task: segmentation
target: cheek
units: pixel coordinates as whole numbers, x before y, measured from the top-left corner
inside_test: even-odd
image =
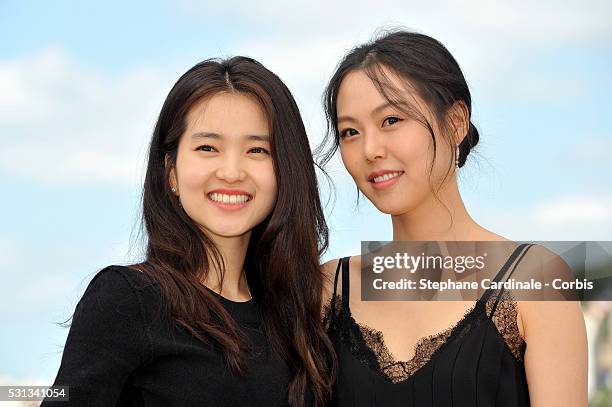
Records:
[[[190,163],[185,161],[183,166],[177,166],[179,177],[179,187],[181,191],[186,192],[190,190],[201,190],[203,185],[210,177],[212,170],[204,165],[199,165],[195,162]]]
[[[390,150],[394,156],[398,158],[404,165],[407,172],[417,178],[421,178],[430,172],[431,161],[433,157],[433,145],[431,137],[429,133],[422,129],[418,129],[421,131],[414,131],[407,134],[398,134],[390,145]]]
[[[277,193],[277,184],[273,166],[271,162],[263,166],[254,170],[252,173],[252,176],[257,186],[259,194],[265,194],[264,198],[269,202],[275,202]]]
[[[449,146],[447,141],[438,136],[436,139],[436,146],[435,157],[434,159],[433,145],[433,141],[428,154],[428,159],[426,163],[427,167],[427,173],[430,174],[431,181],[435,188],[440,188],[444,182],[448,182],[451,178],[449,178],[450,172],[454,168],[454,163],[452,155],[452,147]]]
[[[346,169],[354,180],[359,183],[359,179],[362,179],[358,175],[361,169],[361,165],[363,158],[360,161],[359,152],[356,147],[356,143],[352,143],[352,145],[341,145],[340,150],[341,158]]]

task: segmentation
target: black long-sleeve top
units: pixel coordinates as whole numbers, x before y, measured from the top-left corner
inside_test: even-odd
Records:
[[[249,338],[255,350],[247,356],[248,373],[244,376],[233,375],[219,349],[194,337],[187,331],[176,326],[163,312],[159,286],[142,272],[123,266],[108,266],[95,275],[76,308],[54,386],[69,386],[69,402],[56,402],[46,401],[40,406],[147,406],[182,406],[287,406],[288,368],[281,358],[273,352],[263,332],[262,319],[256,301],[234,302],[216,294],[222,304]]]

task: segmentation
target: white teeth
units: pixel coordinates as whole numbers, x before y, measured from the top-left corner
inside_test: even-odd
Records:
[[[246,202],[250,200],[249,195],[230,195],[217,193],[213,193],[208,195],[211,200],[222,203],[227,204],[241,204]]]
[[[377,183],[385,181],[398,176],[401,175],[401,172],[394,172],[392,173],[388,173],[374,178],[374,182]]]

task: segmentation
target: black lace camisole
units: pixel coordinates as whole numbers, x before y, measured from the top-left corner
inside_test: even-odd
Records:
[[[408,361],[395,361],[386,346],[381,332],[356,322],[351,315],[349,304],[349,256],[339,260],[334,286],[334,294],[327,307],[325,317],[326,325],[339,359],[339,374],[335,386],[333,406],[369,407],[373,406],[464,407],[488,406],[507,407],[530,406],[528,389],[523,357],[527,345],[518,331],[516,303],[508,291],[488,289],[455,325],[439,333],[422,338],[416,343],[414,357]],[[516,248],[495,277],[493,281],[506,281],[532,244],[521,244]],[[336,296],[340,267],[342,271],[342,297]]]

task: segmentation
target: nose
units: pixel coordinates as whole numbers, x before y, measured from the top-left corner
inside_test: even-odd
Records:
[[[382,159],[386,158],[387,153],[387,149],[385,144],[384,135],[379,134],[373,131],[369,133],[363,137],[364,142],[363,146],[364,150],[364,154],[367,161],[372,162],[378,159]]]
[[[246,178],[247,174],[243,167],[241,158],[236,157],[226,157],[222,162],[215,174],[218,179],[226,181],[228,183],[234,183],[243,181]]]

